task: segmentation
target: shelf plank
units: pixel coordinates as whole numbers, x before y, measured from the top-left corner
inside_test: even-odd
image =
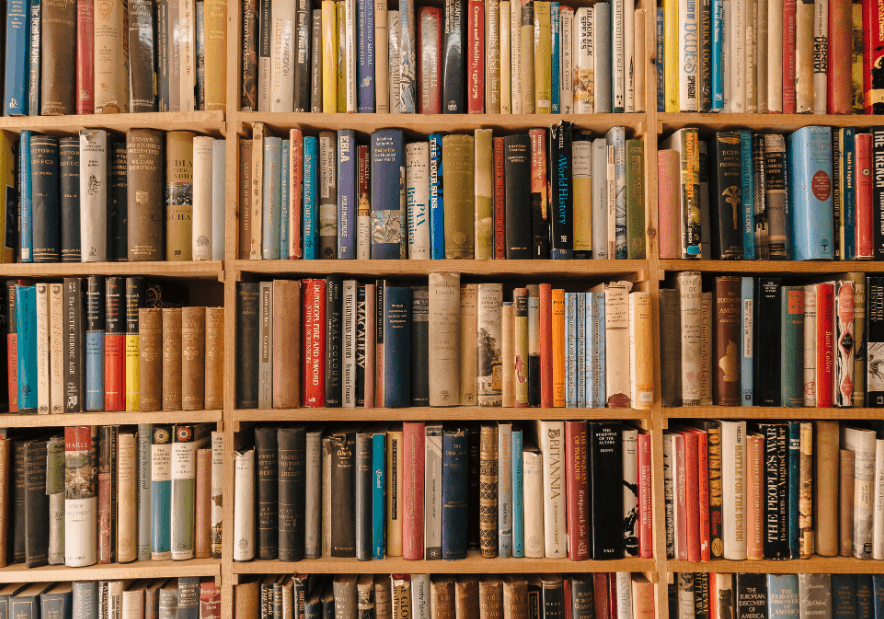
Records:
[[[26,414],[0,414],[0,428],[51,427],[97,425],[173,424],[178,423],[219,423],[222,419],[222,410],[199,410],[197,411],[167,411],[145,412],[132,411],[55,414],[30,415]]]
[[[756,419],[798,419],[803,420],[826,419],[880,419],[884,414],[884,409],[878,408],[805,408],[764,407],[718,406],[708,406],[667,408],[662,408],[662,417],[670,419],[689,418]]]
[[[110,276],[134,276],[139,275],[159,277],[223,280],[223,261],[198,261],[188,262],[156,261],[154,262],[90,262],[68,263],[28,263],[0,264],[0,277],[21,277],[50,278],[97,275]]]
[[[801,573],[851,573],[864,574],[881,572],[881,561],[863,560],[847,557],[820,557],[815,555],[808,559],[800,560],[783,560],[735,561],[721,560],[699,563],[694,563],[686,561],[666,561],[668,572],[677,573],[715,572],[724,573],[776,573],[780,574]]]
[[[857,272],[879,273],[884,272],[884,261],[843,261],[839,260],[825,261],[779,261],[757,260],[661,260],[659,264],[662,271],[668,272],[689,271],[736,274],[744,273],[749,274],[777,274],[786,276],[793,275]]]
[[[120,580],[146,578],[183,577],[195,576],[202,577],[218,577],[221,572],[221,559],[195,559],[186,561],[146,561],[124,564],[114,563],[75,568],[56,565],[49,565],[37,568],[28,568],[21,564],[15,564],[0,568],[0,583],[17,583],[96,580]]]
[[[197,111],[193,112],[165,112],[55,116],[36,116],[0,117],[0,129],[16,132],[26,129],[56,135],[72,135],[84,128],[100,128],[122,132],[136,128],[157,129],[166,131],[177,130],[189,130],[221,136],[225,130],[224,113],[220,111]]]
[[[884,124],[884,120],[880,116],[868,115],[820,115],[798,114],[749,114],[729,113],[725,114],[705,113],[657,113],[657,121],[665,138],[673,131],[686,127],[699,127],[712,131],[738,129],[767,130],[778,133],[789,133],[806,126],[861,127],[872,127]]]

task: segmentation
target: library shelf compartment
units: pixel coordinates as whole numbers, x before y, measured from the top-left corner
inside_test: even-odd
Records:
[[[96,580],[124,580],[149,578],[214,577],[218,579],[221,574],[221,559],[192,559],[184,561],[139,561],[122,564],[118,563],[100,564],[84,567],[67,567],[60,565],[49,565],[36,568],[28,568],[21,564],[8,565],[0,569],[0,583],[17,583]]]
[[[656,112],[658,132],[666,133],[686,127],[696,127],[706,131],[742,129],[763,130],[768,132],[789,133],[806,126],[822,126],[867,128],[884,124],[882,117],[873,115],[822,115],[800,114],[716,113],[664,113]]]
[[[836,408],[737,406],[727,406],[709,405],[709,406],[662,408],[662,416],[664,420],[677,419],[707,419],[711,418],[734,419],[805,420],[871,420],[884,418],[884,409],[876,408],[854,408],[850,407]]]
[[[219,424],[222,420],[222,410],[168,411],[141,412],[137,411],[119,411],[51,414],[18,414],[12,413],[0,414],[0,427],[13,428],[83,426],[156,424],[207,423]]]
[[[772,573],[781,574],[804,573],[851,573],[858,574],[881,573],[881,561],[865,560],[842,556],[832,557],[825,557],[814,555],[808,559],[784,560],[751,560],[739,561],[719,560],[695,563],[686,561],[678,561],[670,560],[666,562],[667,571],[671,573],[695,573],[700,572],[723,573]]]

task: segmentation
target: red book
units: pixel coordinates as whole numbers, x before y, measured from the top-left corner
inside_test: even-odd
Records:
[[[77,24],[76,93],[77,105],[76,110],[78,115],[94,113],[94,4],[93,0],[77,0]]]
[[[571,584],[571,578],[563,578],[564,615],[564,619],[573,619],[572,597]]]
[[[494,152],[494,259],[506,259],[506,248],[505,221],[506,198],[504,166],[504,137],[493,138]]]
[[[594,619],[615,619],[612,615],[608,597],[608,593],[610,576],[608,573],[593,573],[594,607]]]
[[[289,259],[299,259],[303,257],[302,252],[301,226],[302,212],[303,146],[303,136],[300,129],[290,129],[290,173],[289,186],[290,190],[289,219]],[[358,149],[367,149],[367,146],[359,146]]]
[[[834,320],[834,284],[830,283],[817,284],[817,343],[816,378],[817,408],[828,408],[833,407],[834,391],[834,365],[835,343]]]
[[[442,114],[442,90],[440,86],[440,77],[442,73],[442,40],[443,20],[440,8],[432,7],[421,7],[419,14],[419,37],[420,45],[419,49],[420,85],[421,90],[420,94],[419,113],[426,114]]]
[[[851,0],[829,0],[828,7],[828,85],[827,110],[829,114],[852,114],[852,47],[853,41],[852,8]]]
[[[682,430],[681,434],[684,440],[685,492],[685,500],[687,560],[693,562],[700,562],[699,500],[699,480],[697,442],[697,435],[688,430]]]
[[[638,496],[639,518],[639,558],[648,559],[653,558],[653,522],[652,499],[652,469],[651,446],[651,435],[645,432],[638,432],[638,463],[639,481]]]
[[[796,14],[796,0],[783,0],[783,79],[782,92],[783,106],[782,113],[794,114],[796,109],[795,70]]]
[[[587,461],[587,429],[585,421],[565,421],[565,449],[566,499],[568,555],[572,560],[585,560],[589,559],[588,484]]]
[[[618,619],[618,602],[616,589],[617,573],[610,573],[608,580],[608,610],[610,619]]]
[[[403,510],[404,518],[402,536],[403,558],[407,560],[422,560],[424,548],[424,490],[425,468],[425,424],[421,422],[403,422],[404,459],[403,464]]]
[[[884,114],[884,90],[881,86],[881,65],[884,54],[884,35],[881,31],[882,21],[882,11],[884,11],[884,0],[862,0],[863,28],[863,76],[864,106],[866,114]]]
[[[676,544],[676,559],[684,561],[688,560],[687,539],[687,509],[686,486],[685,445],[684,437],[679,433],[674,433],[675,473],[674,483],[676,522],[675,540]]]
[[[715,618],[718,617],[718,606],[716,586],[716,573],[712,572],[708,572],[708,579],[709,583],[708,587],[709,593],[709,617]]]
[[[553,381],[552,330],[552,290],[550,284],[540,284],[539,302],[540,308],[539,324],[540,335],[540,378],[541,400],[540,407],[545,408],[553,408]]]
[[[857,259],[866,258],[870,259],[874,258],[873,220],[873,180],[872,155],[872,135],[867,133],[860,133],[855,136],[856,164],[856,206],[855,210],[856,222],[855,242]]]
[[[699,524],[700,561],[711,561],[710,534],[709,501],[708,456],[708,436],[706,432],[698,429],[690,429],[697,437],[698,469]]]
[[[303,282],[304,297],[303,320],[303,344],[304,374],[302,378],[303,392],[302,400],[306,407],[325,407],[325,343],[326,339],[325,294],[325,281],[321,279],[308,279]]]
[[[200,606],[199,615],[200,619],[220,619],[221,615],[221,608],[220,606],[221,596],[220,592],[213,578],[200,582]]]
[[[125,346],[126,315],[125,306],[125,278],[109,277],[105,283],[105,311],[106,317],[105,354],[105,411],[125,411],[125,381],[126,369]]]
[[[485,4],[484,0],[468,0],[468,32],[467,41],[468,45],[467,62],[467,91],[468,113],[475,114],[483,114],[485,93],[484,78],[485,65],[484,60],[484,18]]]

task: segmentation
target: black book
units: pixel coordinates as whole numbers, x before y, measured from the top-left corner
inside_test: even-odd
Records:
[[[62,262],[81,262],[79,176],[80,165],[79,150],[79,137],[64,137],[59,139],[59,158],[60,180],[59,184],[60,202],[60,249]]]
[[[62,322],[63,331],[64,383],[65,413],[85,412],[85,377],[83,336],[85,331],[85,293],[84,286],[85,280],[81,278],[64,278],[63,287],[63,314],[65,318]]]
[[[884,260],[884,126],[873,128],[871,131],[873,138],[872,152],[873,160],[873,214],[874,220],[873,224],[874,236],[874,260]],[[838,133],[833,131],[833,138]]]
[[[528,619],[543,619],[543,609],[542,586],[540,578],[536,575],[528,576]]]
[[[755,254],[756,259],[770,260],[769,245],[769,234],[768,209],[765,190],[766,186],[766,175],[765,136],[761,134],[753,134],[752,139],[753,204],[754,220],[754,232]]]
[[[529,396],[529,406],[534,407],[540,407],[541,389],[540,354],[539,336],[532,342],[529,338],[529,364],[528,368]],[[536,313],[539,322],[539,285],[530,283],[527,287],[529,296],[528,300],[529,324],[531,324],[532,314]]]
[[[157,99],[158,112],[170,111],[170,65],[169,52],[171,36],[168,27],[169,13],[168,0],[157,0],[156,9],[156,51],[157,57],[156,61]]]
[[[875,616],[875,601],[873,583],[873,579],[871,574],[858,574],[854,576],[856,580],[857,619],[873,619]]]
[[[199,619],[200,611],[200,577],[178,577],[178,594],[177,619]]]
[[[677,575],[672,582],[668,583],[667,590],[667,602],[669,617],[678,617],[678,584],[679,578]]]
[[[330,408],[342,406],[342,367],[343,355],[342,326],[343,304],[343,278],[339,274],[326,277],[326,345],[325,406]]]
[[[58,138],[40,134],[34,134],[31,139],[32,194],[33,224],[33,261],[37,263],[58,262],[60,258],[60,241],[59,234],[60,215],[59,192],[59,147]]]
[[[589,421],[587,425],[589,462],[591,541],[591,556],[593,560],[610,559],[620,559],[624,557],[623,515],[620,511],[611,509],[611,505],[622,505],[623,497],[622,428],[622,423],[618,421]]]
[[[571,577],[571,604],[572,608],[571,613],[572,619],[594,619],[594,583],[592,575],[575,575]]]
[[[295,6],[296,10],[296,34],[297,50],[294,72],[294,112],[310,112],[311,91],[310,87],[311,67],[312,6],[310,0],[296,0]]]
[[[709,615],[709,593],[710,595],[708,573],[701,572],[694,575],[694,615],[695,619],[712,619]]]
[[[356,311],[356,361],[355,384],[355,396],[357,408],[364,407],[365,401],[365,381],[367,322],[366,288],[364,284],[359,284],[357,288]]]
[[[411,367],[411,406],[420,407],[429,406],[429,296],[428,286],[412,286],[412,293],[411,338],[410,343]]]
[[[781,291],[780,278],[771,278],[761,277],[756,280],[755,296],[756,302],[754,314],[754,341],[765,345],[755,347],[754,368],[754,406],[780,406],[781,402],[781,306]]]
[[[255,449],[257,481],[256,488],[257,518],[257,557],[261,560],[273,560],[278,558],[278,529],[279,491],[277,454],[277,428],[273,426],[263,426],[255,429]]]
[[[506,259],[528,259],[532,257],[532,247],[531,230],[527,223],[531,221],[531,158],[530,137],[525,134],[505,136],[504,143],[505,214],[506,234]]]
[[[866,278],[866,323],[865,328],[867,353],[866,376],[867,380],[866,397],[866,406],[874,408],[884,408],[884,379],[877,378],[884,373],[884,277],[877,276]],[[10,314],[10,324],[15,319]]]
[[[259,308],[260,286],[258,282],[243,282],[237,284],[236,345],[237,362],[236,383],[236,406],[241,409],[258,408],[259,371],[258,362],[259,318]]]
[[[735,577],[736,601],[736,608],[735,619],[768,619],[768,609],[766,573],[737,573]]]
[[[26,475],[27,439],[13,441],[12,448],[12,468],[11,508],[12,521],[9,528],[10,545],[9,549],[14,563],[26,563],[26,540],[27,536],[25,507],[26,503]]]
[[[127,195],[127,145],[125,140],[111,142],[109,146],[109,155],[108,178],[109,185],[108,192],[107,244],[108,250],[108,261],[128,261],[128,238],[127,215],[128,208]]]
[[[788,527],[787,493],[788,485],[788,426],[784,423],[758,423],[755,428],[764,438],[764,474],[763,515],[764,523],[763,552],[766,559],[786,560],[790,558]]]
[[[443,98],[442,105],[443,113],[452,114],[466,113],[464,87],[466,76],[466,48],[467,0],[445,0],[443,66]]]
[[[548,168],[550,194],[549,207],[549,217],[551,224],[550,258],[571,258],[573,254],[573,190],[572,167],[572,122],[562,121],[551,126],[549,131]]]
[[[565,619],[564,598],[564,584],[561,576],[554,574],[546,574],[541,576],[541,586],[543,606],[543,619]]]
[[[372,443],[372,432],[362,431],[356,434],[356,450],[355,507],[356,511],[355,534],[356,556],[358,560],[372,560],[372,510],[373,474],[372,457],[373,450]]]
[[[331,526],[331,548],[330,553],[332,557],[356,557],[355,526],[356,431],[351,430],[340,430],[327,437],[331,460],[331,470],[330,481],[332,490],[331,495],[331,512],[333,516]]]
[[[280,561],[298,561],[304,559],[305,525],[306,459],[306,426],[281,427],[277,432],[278,458],[278,533],[278,556]]]
[[[49,537],[46,533],[49,529],[49,496],[46,492],[46,478],[47,444],[45,438],[38,438],[25,442],[24,447],[25,469],[24,473],[25,493],[24,525],[25,533],[26,564],[30,568],[42,566],[48,564],[48,553]]]
[[[480,425],[471,423],[468,427],[468,531],[468,549],[479,550],[480,515],[479,497],[480,493]]]
[[[831,578],[832,613],[833,619],[858,619],[857,594],[857,575],[853,574],[840,574],[832,573]]]
[[[676,289],[659,289],[659,301],[661,360],[661,399],[664,407],[682,407],[681,358],[681,324],[680,291]]]
[[[708,150],[711,161],[709,179],[710,211],[712,222],[712,259],[741,259],[743,255],[742,223],[743,219],[742,202],[741,141],[739,131],[719,131],[709,141]]]
[[[549,236],[550,232],[548,218],[548,204],[547,185],[545,182],[539,192],[531,191],[531,223],[532,245],[532,257],[544,259],[549,258]],[[532,159],[546,160],[548,165],[548,154],[545,147],[547,141],[546,130],[540,129],[544,133],[540,136],[528,134],[532,144]],[[533,14],[533,3],[528,2],[522,7],[522,17],[524,21],[526,11]]]

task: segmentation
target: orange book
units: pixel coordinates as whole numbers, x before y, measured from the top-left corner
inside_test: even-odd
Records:
[[[747,437],[747,523],[747,560],[763,560],[764,522],[764,437],[760,434],[752,434]]]
[[[552,372],[553,382],[552,386],[553,398],[553,407],[565,407],[565,326],[564,289],[552,289]]]

